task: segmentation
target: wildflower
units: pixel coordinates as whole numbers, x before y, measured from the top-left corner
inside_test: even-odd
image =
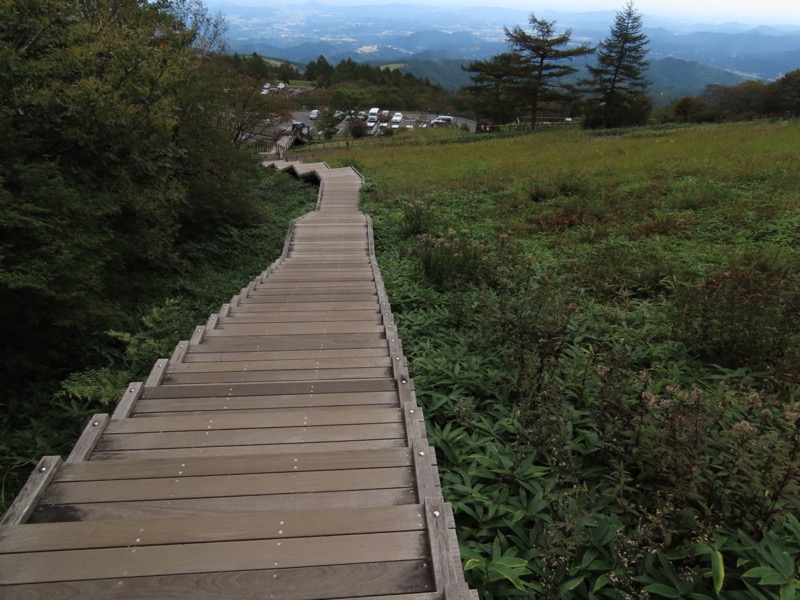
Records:
[[[609,373],[611,369],[605,365],[599,364],[595,367],[595,370],[598,375],[598,376],[603,377]]]
[[[756,392],[752,392],[745,397],[745,402],[748,408],[757,409],[761,407],[762,403],[760,395]]]
[[[771,421],[773,416],[771,411],[770,410],[765,408],[761,411],[760,415],[762,419],[763,420],[767,422]]]
[[[749,437],[756,433],[756,429],[746,420],[742,420],[731,428],[738,435],[742,437]]]

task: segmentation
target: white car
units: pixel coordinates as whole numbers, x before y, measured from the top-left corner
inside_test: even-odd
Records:
[[[455,124],[452,116],[446,115],[440,115],[434,119],[430,123],[430,127],[443,126],[451,126]]]
[[[402,112],[395,112],[391,119],[391,123],[396,124],[402,123],[404,116]]]
[[[309,114],[309,119],[314,120],[318,118],[320,111],[317,109],[313,109]]]
[[[278,90],[282,90],[285,89],[286,86],[285,83],[281,82],[282,83],[278,83],[277,88]]]

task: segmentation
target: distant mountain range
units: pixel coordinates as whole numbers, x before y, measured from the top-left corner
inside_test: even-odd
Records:
[[[231,51],[283,59],[302,66],[322,55],[333,64],[348,58],[373,64],[400,64],[402,69],[454,90],[470,81],[460,67],[475,59],[484,59],[507,50],[503,27],[526,26],[529,12],[495,8],[425,8],[418,5],[393,4],[385,5],[330,6],[315,2],[282,6],[257,7],[229,4],[222,0],[207,0],[211,9],[221,11],[229,25],[227,38]],[[694,22],[651,18],[643,14],[645,31],[650,37],[650,78],[653,82],[652,92],[657,105],[663,105],[680,96],[699,93],[709,83],[732,85],[748,79],[772,80],[800,67],[800,26],[765,27],[736,23],[713,25]],[[574,42],[596,43],[608,35],[616,13],[612,11],[573,13],[542,11],[538,17],[556,21],[558,30],[571,28]]]

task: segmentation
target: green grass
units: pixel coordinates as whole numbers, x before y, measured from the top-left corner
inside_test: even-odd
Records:
[[[439,458],[445,496],[454,505],[467,576],[485,598],[528,597],[553,598],[793,598],[799,588],[800,524],[792,515],[800,511],[800,322],[800,183],[796,145],[800,124],[795,121],[591,133],[565,130],[490,140],[454,131],[417,131],[386,143],[328,156],[329,165],[354,165],[367,177],[363,206],[374,218],[378,256],[417,390]]]

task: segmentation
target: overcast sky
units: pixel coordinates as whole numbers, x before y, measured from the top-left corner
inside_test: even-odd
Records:
[[[642,15],[681,17],[715,23],[726,23],[734,21],[757,25],[800,25],[800,1],[796,0],[635,0],[634,4]],[[351,0],[317,0],[321,4],[336,5],[387,4],[391,3],[410,4],[421,4],[430,8],[438,6],[499,6],[519,9],[529,12],[556,10],[564,13],[600,10],[617,11],[623,7],[626,0],[535,0]],[[222,3],[270,6],[275,0],[216,0],[208,5]],[[303,4],[308,0],[284,0],[284,4]]]
[[[800,24],[800,2],[796,0],[638,0],[633,3],[640,13],[661,16],[701,18],[723,23],[735,20],[775,24]],[[564,12],[578,12],[594,10],[606,10],[619,11],[624,5],[626,0],[572,0],[568,2],[549,1],[535,2],[528,2],[524,0],[497,0],[495,4],[535,11],[537,6],[546,9],[550,8]]]

